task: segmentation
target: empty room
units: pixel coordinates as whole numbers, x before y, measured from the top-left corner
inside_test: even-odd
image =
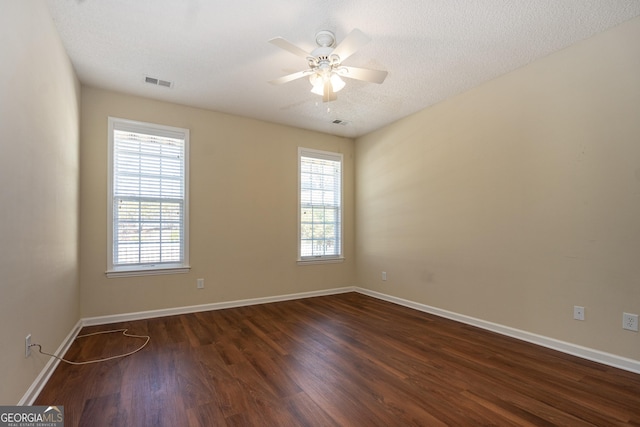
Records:
[[[404,1],[358,0],[244,2],[152,0],[0,0],[0,335],[0,426],[40,418],[64,426],[235,426],[640,425],[640,2],[633,0]]]

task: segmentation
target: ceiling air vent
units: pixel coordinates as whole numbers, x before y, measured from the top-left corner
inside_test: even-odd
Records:
[[[333,124],[337,124],[340,125],[345,126],[349,124],[349,122],[343,120],[337,119],[336,119],[332,121]]]
[[[151,77],[147,76],[146,78],[145,76],[145,82],[151,84],[165,87],[170,88],[172,87],[172,82]]]

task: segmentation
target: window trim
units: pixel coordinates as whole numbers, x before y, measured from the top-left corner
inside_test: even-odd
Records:
[[[113,117],[108,116],[108,138],[107,203],[107,269],[105,273],[108,278],[151,275],[188,273],[190,269],[189,260],[189,129]],[[183,224],[184,233],[183,240],[183,263],[141,264],[114,266],[113,261],[114,238],[113,217],[114,143],[114,131],[122,129],[163,136],[184,137],[184,191]]]
[[[298,147],[298,185],[297,222],[297,265],[311,265],[318,264],[339,263],[344,262],[344,167],[344,157],[342,153],[325,151],[301,147]],[[312,157],[335,161],[339,161],[341,166],[340,177],[340,236],[339,238],[340,250],[338,255],[327,255],[309,256],[303,257],[301,254],[302,245],[301,234],[301,216],[302,200],[301,196],[302,192],[301,173],[301,161],[302,157]]]

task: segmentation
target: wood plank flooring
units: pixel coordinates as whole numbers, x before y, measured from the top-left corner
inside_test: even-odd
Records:
[[[130,333],[152,336],[147,348],[127,358],[92,365],[74,366],[61,363],[36,401],[36,405],[64,405],[67,426],[479,426],[591,426],[640,425],[640,376],[355,293],[305,299],[85,328],[81,333],[128,327]],[[134,349],[141,341],[114,334],[77,339],[65,357],[75,360],[109,356]]]

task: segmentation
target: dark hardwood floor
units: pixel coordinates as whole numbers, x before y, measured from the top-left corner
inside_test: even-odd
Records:
[[[151,335],[151,342],[142,351],[125,358],[92,365],[74,366],[61,363],[37,399],[36,405],[64,405],[66,426],[437,426],[461,426],[640,425],[640,376],[355,293],[344,294],[84,328],[82,333],[128,327],[130,333]],[[114,334],[77,339],[65,357],[75,360],[108,356],[134,349],[141,341]]]

